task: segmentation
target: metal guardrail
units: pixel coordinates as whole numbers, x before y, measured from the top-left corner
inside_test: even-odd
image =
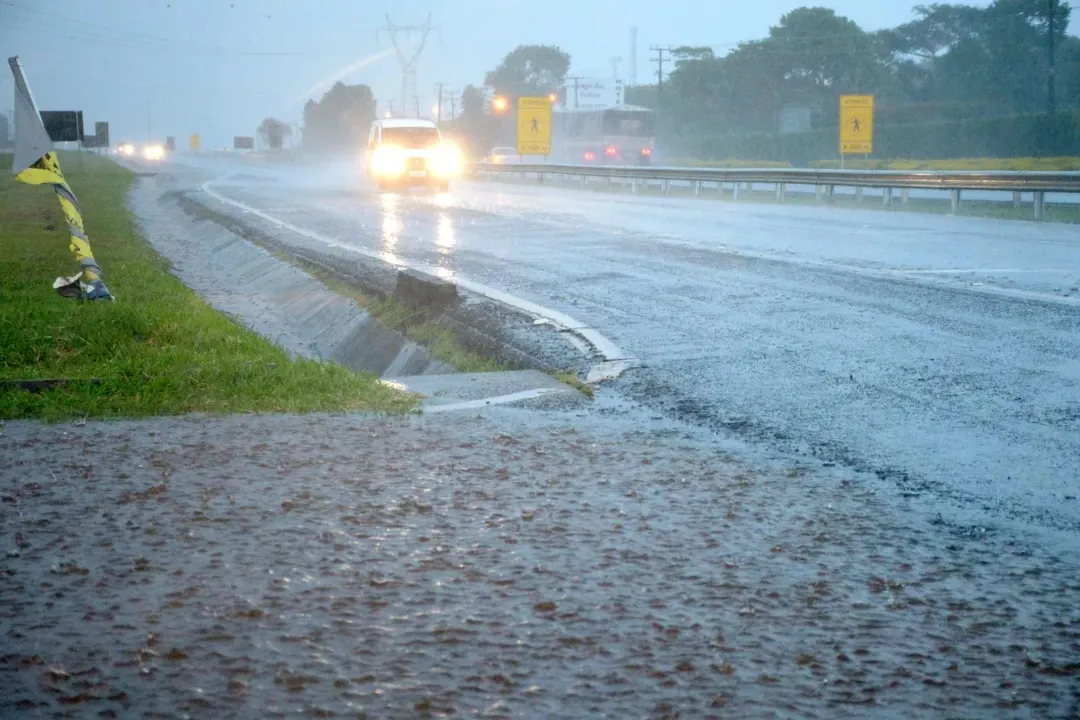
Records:
[[[1043,220],[1045,210],[1045,193],[1080,193],[1080,172],[972,171],[925,171],[747,168],[706,168],[505,163],[473,163],[470,167],[474,174],[488,176],[512,174],[534,177],[542,184],[546,178],[577,177],[585,184],[589,178],[603,179],[610,184],[614,179],[631,186],[631,192],[637,192],[639,183],[660,182],[662,193],[667,194],[671,181],[693,183],[695,195],[700,195],[704,184],[714,184],[720,193],[730,184],[735,198],[739,197],[740,189],[752,183],[775,185],[777,199],[783,202],[786,185],[814,186],[818,200],[833,196],[835,187],[848,187],[882,189],[884,202],[892,205],[894,188],[901,190],[901,204],[908,204],[908,190],[915,189],[950,191],[952,212],[959,211],[961,191],[970,190],[1013,192],[1014,206],[1020,207],[1020,193],[1034,193],[1034,219]]]

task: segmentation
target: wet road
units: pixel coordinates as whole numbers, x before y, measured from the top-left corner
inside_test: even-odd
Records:
[[[1048,530],[1074,547],[1080,522],[1080,229],[1071,226],[893,213],[615,195],[516,185],[458,184],[447,197],[373,195],[353,166],[278,168],[200,159],[200,179],[240,172],[213,185],[223,195],[341,242],[432,265],[569,314],[595,327],[645,362],[615,387],[675,416],[730,431],[778,450],[875,474],[925,512],[940,513],[956,524]]]
[[[746,465],[719,451],[711,434],[669,422],[486,409],[483,413],[376,420],[340,415],[175,418],[47,426],[8,422],[0,436],[0,528],[0,717],[282,718],[313,717],[390,718],[909,718],[950,717],[1075,718],[1080,706],[1080,622],[1075,601],[1080,588],[1073,566],[997,538],[958,533],[916,519],[841,472]]]

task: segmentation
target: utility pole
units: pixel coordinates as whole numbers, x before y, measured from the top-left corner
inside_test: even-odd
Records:
[[[398,26],[393,23],[387,14],[387,25],[380,29],[389,35],[397,56],[402,71],[401,94],[400,102],[403,110],[409,106],[412,99],[417,108],[417,117],[419,117],[419,101],[417,89],[417,66],[419,58],[426,44],[428,36],[433,29],[431,25],[431,16],[429,12],[427,19],[423,25],[406,26]],[[407,37],[417,33],[420,37],[419,45],[411,53],[406,54],[399,43],[399,36]]]
[[[437,110],[437,122],[441,124],[442,120],[443,87],[443,83],[438,83]]]
[[[1048,64],[1047,91],[1047,113],[1053,115],[1056,111],[1056,75],[1055,42],[1056,20],[1058,1],[1054,0],[1047,0],[1048,17],[1047,28],[1048,26],[1047,42]]]
[[[638,29],[636,26],[630,28],[630,45],[629,68],[629,85],[637,85],[637,39]]]
[[[579,85],[579,81],[584,78],[580,76],[571,76],[564,78],[568,81],[573,81],[573,87],[574,109],[578,109],[579,103],[578,95]]]
[[[657,63],[657,109],[661,108],[664,60],[664,53],[671,53],[672,49],[668,47],[653,46],[649,49],[656,54],[656,57],[651,59]]]

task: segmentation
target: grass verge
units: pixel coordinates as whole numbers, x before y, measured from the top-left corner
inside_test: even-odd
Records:
[[[1080,157],[1063,157],[981,158],[961,158],[934,160],[884,159],[849,159],[844,161],[844,167],[848,169],[868,170],[929,171],[1073,171],[1080,170]],[[826,160],[812,163],[813,168],[839,168],[839,160]]]
[[[0,418],[33,418],[54,421],[73,418],[134,417],[195,412],[215,413],[345,411],[405,412],[416,406],[415,398],[341,366],[292,358],[283,350],[212,309],[168,272],[168,264],[139,237],[123,201],[134,175],[107,159],[64,155],[61,160],[70,184],[80,200],[90,240],[117,303],[81,303],[58,296],[50,287],[53,277],[74,272],[74,261],[67,247],[66,226],[51,188],[22,185],[7,176],[0,178],[0,206],[4,252],[0,260]],[[65,381],[29,392],[12,381],[56,378]]]

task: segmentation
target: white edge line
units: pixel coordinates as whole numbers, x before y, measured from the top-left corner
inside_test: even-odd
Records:
[[[618,373],[597,373],[595,368],[590,370],[589,375],[607,380],[617,379],[625,370],[636,366],[639,362],[637,358],[624,352],[618,345],[596,330],[568,315],[460,276],[453,276],[453,281],[467,290],[523,311],[538,319],[545,319],[558,325],[564,331],[579,337],[597,350],[607,364],[620,360]],[[445,269],[410,262],[403,258],[359,247],[343,245],[337,241],[310,230],[282,220],[243,203],[225,196],[212,189],[211,185],[231,177],[232,173],[203,183],[202,190],[212,198],[243,210],[274,224],[279,228],[288,230],[331,247],[350,251],[400,267],[404,267],[440,277],[446,277]],[[587,357],[590,353],[582,351]]]
[[[476,409],[496,405],[500,405],[539,397],[550,394],[574,392],[572,390],[560,388],[542,387],[509,394],[467,401],[437,405],[422,406],[422,413],[425,414]]]

